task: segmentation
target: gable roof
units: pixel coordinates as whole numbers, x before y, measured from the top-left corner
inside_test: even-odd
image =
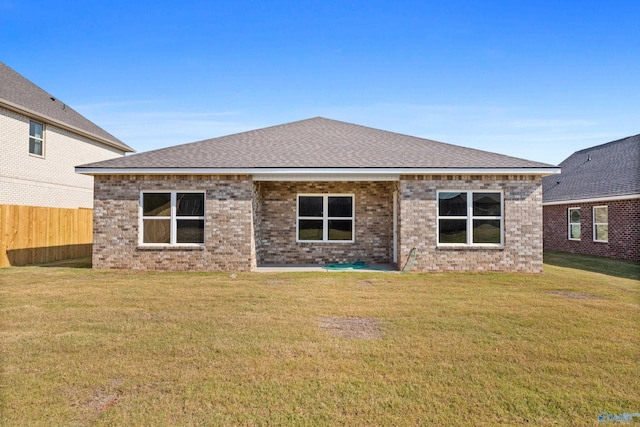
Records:
[[[102,173],[155,173],[169,172],[174,173],[214,173],[218,171],[245,173],[255,173],[259,170],[303,170],[307,172],[326,169],[352,171],[356,169],[421,169],[455,170],[462,169],[543,169],[548,173],[557,173],[557,167],[550,165],[468,148],[324,118],[319,117],[285,124],[137,154],[81,166],[77,168],[78,172],[97,174]]]
[[[28,80],[0,61],[0,105],[46,123],[50,123],[116,148],[126,152],[133,152],[133,149],[74,110],[70,107]]]
[[[581,200],[608,197],[621,196],[640,195],[640,134],[575,152],[560,164],[562,171],[560,175],[543,178],[543,203]]]

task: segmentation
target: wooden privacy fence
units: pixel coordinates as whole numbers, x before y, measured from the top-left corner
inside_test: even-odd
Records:
[[[84,208],[73,209],[9,205],[0,205],[0,267],[35,264],[66,259],[83,257],[91,255],[93,210]]]

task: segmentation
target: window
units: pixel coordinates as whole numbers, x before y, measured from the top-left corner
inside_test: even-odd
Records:
[[[297,206],[297,242],[354,242],[354,195],[298,195]]]
[[[593,233],[594,241],[599,242],[608,242],[608,206],[597,206],[593,208]]]
[[[569,240],[581,240],[581,217],[580,208],[568,208],[568,236]]]
[[[475,192],[438,191],[438,244],[445,245],[489,245],[498,246],[503,244],[503,206],[502,193],[498,192],[479,191]]]
[[[44,125],[38,122],[30,121],[29,132],[29,153],[39,156],[44,156]]]
[[[140,243],[146,245],[204,245],[204,208],[205,194],[201,192],[141,192],[141,224]]]

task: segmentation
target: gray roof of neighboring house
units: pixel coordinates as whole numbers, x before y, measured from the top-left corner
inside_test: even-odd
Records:
[[[92,139],[112,146],[126,152],[133,152],[133,149],[80,114],[6,65],[0,61],[0,104],[10,109],[17,110],[34,118],[60,126],[69,130],[79,132]]]
[[[636,135],[575,152],[560,164],[562,171],[560,175],[550,176],[543,178],[543,203],[569,200],[578,200],[605,197],[631,195],[640,195],[640,135]]]
[[[168,169],[263,168],[489,168],[558,168],[551,165],[453,145],[353,124],[318,117],[285,124],[142,153],[81,166],[78,168],[131,169]]]

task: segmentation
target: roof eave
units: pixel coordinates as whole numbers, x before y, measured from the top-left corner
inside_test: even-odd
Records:
[[[334,174],[353,175],[373,174],[380,175],[449,175],[453,174],[460,175],[533,175],[546,176],[560,173],[560,167],[516,167],[494,168],[110,168],[77,166],[74,170],[78,173],[88,175],[259,175],[263,176],[274,175],[298,175],[302,174],[317,175],[330,175]]]
[[[566,205],[588,203],[597,203],[614,201],[623,200],[629,200],[640,199],[640,193],[634,193],[632,194],[611,195],[607,196],[598,196],[575,199],[555,200],[543,202],[543,206]]]
[[[4,99],[0,98],[0,105],[10,110],[44,122],[55,125],[61,128],[86,137],[93,140],[125,152],[134,153],[134,149],[123,143],[111,140],[105,138],[83,130],[76,127],[37,112]]]

